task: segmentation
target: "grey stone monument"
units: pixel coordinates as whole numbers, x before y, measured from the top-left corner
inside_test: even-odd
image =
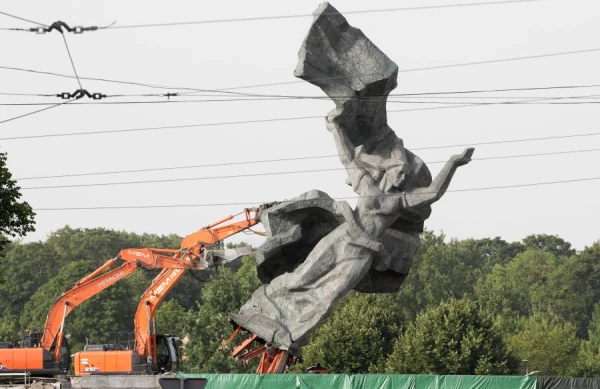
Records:
[[[468,163],[473,153],[472,147],[450,158],[434,180],[421,159],[404,147],[403,142],[387,124],[386,103],[388,94],[397,86],[397,65],[375,46],[360,30],[350,26],[344,17],[328,3],[322,3],[314,14],[314,20],[300,51],[295,75],[319,87],[335,102],[336,108],[326,116],[325,126],[332,135],[341,161],[347,171],[347,182],[360,197],[354,210],[344,201],[336,201],[323,192],[314,190],[265,210],[259,215],[267,233],[267,239],[257,252],[257,270],[260,280],[264,283],[238,313],[229,315],[234,323],[293,355],[299,355],[301,347],[307,343],[309,335],[331,312],[337,301],[352,289],[369,293],[396,292],[407,275],[413,258],[419,246],[423,223],[431,215],[431,205],[444,194],[457,168]]]

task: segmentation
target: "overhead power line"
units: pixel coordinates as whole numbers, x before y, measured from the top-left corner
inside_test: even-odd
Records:
[[[14,117],[0,121],[0,125],[9,122],[39,113],[53,108],[67,104],[76,99],[71,99],[60,103],[54,104],[49,105],[48,107],[31,112]],[[61,33],[73,70],[76,78],[79,85],[80,89],[83,89],[78,75],[75,66],[65,35]],[[45,26],[39,23],[35,23],[40,25]]]
[[[15,178],[15,180],[21,181],[37,179],[46,179],[76,177],[117,174],[136,173],[162,171],[177,170],[198,168],[217,167],[254,164],[265,163],[282,162],[330,158],[338,158],[339,154],[328,154],[330,155],[310,156],[302,156],[298,157],[255,160],[235,162],[227,162],[207,164],[166,167],[151,168],[111,171],[67,174],[56,175]],[[436,146],[409,148],[414,151],[449,148],[504,144],[519,143],[578,137],[600,136],[600,132],[588,134],[576,134],[562,135],[549,137],[513,139],[485,142],[480,142],[465,144],[442,145]],[[564,154],[580,152],[596,151],[596,149],[591,150],[580,150],[546,153],[540,153],[538,155],[560,154]],[[488,157],[486,158],[477,158],[480,160],[504,158],[508,157]],[[537,156],[538,154],[531,154],[527,156]],[[515,158],[518,156],[510,156],[509,157]]]
[[[0,138],[5,141],[12,140],[32,139],[43,138],[73,136],[82,136],[104,134],[162,130],[171,129],[196,128],[245,124],[275,122],[316,119],[322,119],[326,116],[305,116],[299,117],[277,118],[260,119],[237,121],[208,123],[185,125],[150,127],[115,130],[107,130],[67,133],[31,135],[17,136]],[[502,105],[507,105],[514,104],[514,101],[501,102],[473,103],[466,104],[418,108],[414,108],[394,110],[388,110],[387,114],[394,113],[432,110],[451,109],[479,106]],[[529,102],[550,100],[567,99],[572,97],[554,97],[548,98],[520,101],[523,102]]]
[[[159,85],[139,82],[115,80],[106,78],[86,77],[81,76],[80,79],[94,81],[138,86],[157,89],[185,90],[199,92],[208,92],[227,93],[235,90],[262,87],[267,87],[303,83],[306,81],[294,81],[259,84],[213,89],[207,89],[187,87],[183,87]],[[595,52],[600,51],[600,48],[594,48],[580,50],[516,57],[511,57],[491,60],[441,65],[429,67],[425,67],[399,70],[399,72],[409,72],[426,71],[447,68],[454,68],[466,66],[525,60],[539,58],[544,58]],[[59,73],[14,67],[0,65],[0,69],[33,73],[46,75],[65,78],[75,78],[74,76]],[[337,79],[340,77],[327,77],[314,80],[326,80]]]
[[[124,29],[179,26],[209,24],[243,22],[258,21],[275,20],[313,17],[313,14],[294,14],[292,15],[283,15],[239,18],[206,20],[179,22],[153,23],[146,24],[116,25],[103,29]],[[341,13],[345,15],[354,14],[387,13],[388,12],[425,10],[448,8],[496,5],[502,5],[518,3],[526,3],[542,1],[545,0],[509,0],[507,1],[493,1],[473,3],[448,4],[442,5],[434,5],[410,7],[393,8],[369,10],[343,11]]]
[[[16,31],[31,32],[38,34],[44,34],[49,33],[55,30],[61,34],[68,33],[81,34],[85,32],[93,31],[97,31],[98,29],[107,28],[113,25],[114,21],[111,25],[103,27],[93,26],[75,26],[71,27],[66,23],[62,21],[56,21],[49,26],[43,27],[27,28],[29,29],[19,28],[8,28],[8,30]]]
[[[51,189],[84,187],[111,186],[145,184],[155,183],[176,182],[221,179],[257,177],[283,175],[328,172],[345,170],[348,168],[333,168],[310,170],[303,170],[276,172],[254,173],[248,173],[231,175],[200,177],[149,180],[118,182],[90,183],[91,184],[75,184],[29,187],[23,187],[22,190],[28,190]],[[472,161],[493,160],[532,157],[583,153],[600,151],[600,149],[589,149],[585,150],[573,150],[569,151],[541,153],[486,157],[474,159]],[[431,164],[444,163],[448,161],[430,161],[425,163]]]
[[[242,18],[220,19],[193,21],[158,23],[145,24],[119,25],[114,26],[114,21],[111,25],[103,27],[94,26],[85,28],[81,27],[67,28],[67,32],[81,33],[84,31],[92,31],[112,29],[129,29],[136,28],[165,27],[193,25],[241,22],[275,20],[299,18],[312,17],[312,14],[296,14],[292,15],[282,15],[251,17]],[[504,5],[508,4],[537,2],[546,0],[507,0],[505,1],[493,1],[473,3],[465,3],[408,7],[380,9],[345,11],[341,13],[346,14],[359,14],[382,13],[402,11],[412,11],[464,7],[495,5]],[[48,28],[49,26],[16,16],[1,12],[0,13],[10,17],[42,26]],[[6,28],[4,29],[11,30],[38,32],[38,30],[34,29]],[[59,23],[66,26],[65,22],[57,22],[52,25]]]
[[[305,116],[303,117],[297,117],[250,120],[213,123],[207,123],[168,126],[148,127],[114,130],[104,130],[84,132],[49,134],[31,135],[8,137],[0,138],[1,141],[30,139],[74,136],[79,136],[103,134],[116,133],[124,133],[146,131],[166,130],[168,129],[172,130],[176,129],[195,128],[208,127],[224,125],[232,125],[256,123],[276,122],[323,118],[323,116]]]
[[[115,22],[108,26],[100,27],[96,26],[88,27],[75,27],[71,28],[63,22],[56,22],[51,26],[46,25],[13,15],[2,12],[0,13],[13,18],[46,27],[45,31],[51,27],[57,25],[56,29],[62,33],[61,27],[65,28],[67,32],[81,33],[85,31],[92,31],[114,29],[129,29],[136,28],[165,27],[208,24],[274,20],[313,17],[313,14],[278,15],[240,18],[204,20],[197,21],[175,22],[143,24],[123,25],[114,25]],[[409,7],[378,9],[365,10],[345,11],[341,14],[363,14],[426,10],[450,8],[480,6],[538,2],[547,0],[506,0],[504,1],[492,1],[473,3],[465,3]],[[8,28],[8,30],[14,30],[36,32],[41,33],[41,31],[36,29],[30,29]]]
[[[22,118],[36,114],[53,108],[67,104],[73,101],[74,100],[69,100],[67,101],[55,104],[52,105],[38,110],[19,115],[19,116],[12,117],[8,119],[0,120],[0,124],[2,124],[16,120]]]
[[[476,103],[479,104],[511,104],[518,105],[527,104],[531,105],[560,104],[595,104],[600,103],[599,99],[600,95],[589,95],[587,96],[547,97],[503,97],[471,97],[469,101],[439,101],[417,100],[413,101],[407,100],[397,100],[391,99],[386,102],[390,104],[415,104],[462,105],[475,104],[476,99],[483,100],[487,100],[489,103]],[[97,94],[102,97],[93,100],[95,101],[78,102],[74,102],[68,106],[87,105],[135,105],[158,104],[175,104],[232,102],[283,101],[294,101],[298,100],[291,97],[257,98],[241,98],[178,100],[126,101],[96,101],[108,96]],[[34,102],[32,103],[0,103],[0,106],[46,106],[53,105],[56,103],[40,102]],[[364,103],[381,104],[381,101],[350,98],[338,99],[344,101],[360,101]],[[568,99],[581,100],[594,100],[588,101],[554,102],[543,100],[552,100],[564,100]],[[526,99],[526,101],[514,100],[516,101],[501,101],[508,98],[513,99]],[[316,97],[314,100],[331,100],[328,98]],[[493,98],[500,101],[492,102],[488,101]]]
[[[111,83],[144,87],[148,88],[157,89],[168,89],[175,90],[179,89],[184,90],[190,90],[198,92],[206,91],[209,92],[216,92],[216,90],[208,90],[193,88],[187,88],[183,87],[181,88],[166,86],[156,85],[138,82],[130,81],[125,81],[102,78],[92,77],[88,77],[80,76],[79,78],[83,80]],[[24,72],[36,74],[52,76],[56,77],[72,79],[77,78],[71,75],[59,73],[25,68],[17,67],[4,66],[0,65],[0,69]]]
[[[72,66],[75,77],[77,80],[80,90],[84,89],[83,88],[82,84],[77,72],[69,47],[65,36],[62,32],[61,34],[62,38],[64,42],[69,58],[70,62]]]
[[[329,158],[340,157],[336,154],[329,155],[311,156],[258,160],[235,162],[227,162],[211,164],[192,165],[182,166],[152,168],[125,170],[100,172],[80,173],[16,178],[14,179],[20,181],[38,179],[46,179],[89,176],[104,175],[134,173],[177,170],[197,168],[216,167],[265,163],[281,162]],[[419,148],[410,148],[410,150],[416,151],[421,150],[459,147],[476,146],[509,143],[515,143],[546,140],[553,139],[559,139],[600,135],[600,133],[594,133],[590,134],[575,134],[551,137],[506,140],[465,144],[427,147]],[[526,156],[532,156],[556,154],[564,154],[581,152],[598,151],[595,149],[591,150],[580,150],[561,152],[531,154]],[[506,158],[515,158],[518,156],[509,156],[507,157],[499,157],[477,158],[480,160]]]
[[[387,95],[389,99],[396,98],[459,98],[459,96],[445,96],[448,95],[460,95],[460,96],[468,94],[483,94],[503,92],[528,91],[555,90],[590,88],[595,88],[600,87],[600,84],[589,84],[587,85],[567,85],[539,87],[504,88],[449,91],[435,91],[423,92],[401,93],[391,93]],[[301,95],[285,95],[279,94],[249,93],[235,93],[250,98],[280,98],[315,99],[345,99],[347,96]],[[224,97],[224,94],[207,94],[203,92],[182,92],[177,94],[178,97],[187,96],[218,97]],[[113,95],[119,97],[161,96],[157,94],[147,94],[145,95]],[[505,96],[475,96],[481,98],[513,98]],[[383,95],[371,95],[370,98],[379,97],[383,97]],[[467,98],[476,98],[472,97],[467,96]]]
[[[8,17],[23,21],[41,26],[45,27],[49,27],[46,25],[41,23],[28,19],[11,14],[4,12],[0,11],[0,14],[4,15]]]
[[[592,88],[599,88],[600,84],[592,84],[588,85],[569,85],[538,87],[530,87],[495,89],[463,90],[457,91],[438,91],[403,93],[392,93],[388,95],[390,100],[397,98],[417,98],[454,99],[458,98],[481,99],[495,99],[546,98],[544,97],[520,96],[463,96],[470,94],[481,94],[505,92],[527,91],[558,90]],[[292,95],[249,93],[233,93],[233,94],[247,97],[239,101],[258,99],[313,99],[326,100],[348,98],[341,96],[338,97],[334,96],[331,97],[322,95]],[[101,96],[105,98],[140,97],[165,97],[169,98],[174,97],[192,96],[205,97],[219,97],[223,98],[229,94],[207,94],[210,92],[195,92],[169,93],[126,94],[111,94]],[[44,97],[59,97],[63,98],[63,94],[22,93],[6,92],[0,92],[0,96],[4,95],[9,96]],[[21,105],[26,103],[6,103],[2,105]],[[222,100],[224,101],[237,100],[235,99]],[[376,95],[369,97],[380,97]]]
[[[209,207],[222,206],[235,206],[253,204],[262,204],[272,202],[273,199],[266,201],[257,201],[237,202],[223,203],[201,204],[179,204],[157,205],[118,206],[104,206],[82,207],[37,208],[33,210],[37,212],[46,211],[92,210],[105,210],[116,209],[120,210],[127,209],[171,208]],[[600,177],[589,177],[587,178],[581,178],[565,180],[542,182],[495,186],[473,188],[455,189],[450,189],[445,192],[467,192],[519,188],[541,186],[581,182],[599,180]],[[333,200],[350,200],[367,197],[385,197],[383,196],[349,196],[347,197],[334,197]],[[281,201],[284,203],[290,201]]]
[[[49,94],[29,93],[20,93],[4,92],[0,92],[0,95],[13,96],[18,96],[37,97],[56,97],[56,94]]]
[[[553,57],[587,53],[600,51],[600,48],[595,48],[591,49],[587,49],[570,51],[544,54],[505,58],[490,60],[477,61],[424,67],[405,69],[398,70],[398,73],[403,73],[425,71],[462,67],[467,66],[483,65],[487,64],[507,62]],[[284,85],[297,84],[307,82],[303,80],[298,81],[281,82],[257,84],[227,88],[221,88],[218,90],[223,91],[245,89],[263,87],[267,87]],[[313,79],[312,81],[321,81],[337,79],[342,77],[322,77],[324,78]]]

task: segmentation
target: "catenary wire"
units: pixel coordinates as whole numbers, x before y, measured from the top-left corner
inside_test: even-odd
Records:
[[[390,93],[387,97],[392,98],[402,97],[405,98],[434,98],[438,99],[473,98],[489,99],[496,98],[541,98],[543,97],[521,96],[461,96],[467,94],[496,93],[500,92],[554,90],[592,88],[600,87],[600,84],[593,84],[589,85],[570,85],[539,87],[506,88],[504,89],[488,89],[453,91],[429,92],[405,93]],[[245,93],[239,95],[246,96],[250,102],[254,98],[278,98],[301,99],[321,99],[328,100],[345,97],[337,96],[330,97],[326,96],[306,95],[291,95],[269,94]],[[148,94],[111,94],[106,96],[111,98],[120,97],[173,97],[184,96],[219,97],[224,97],[227,95],[219,94],[207,94],[204,92],[190,92],[178,93],[177,96],[168,96],[164,93]],[[57,97],[57,94],[16,93],[4,92],[0,92],[0,95],[15,96],[46,97]],[[378,94],[369,97],[380,97]],[[459,96],[445,96],[454,94]]]
[[[13,18],[19,20],[42,26],[45,27],[49,27],[46,25],[29,19],[24,18],[14,15],[1,11],[0,10],[0,14]]]
[[[115,80],[103,78],[85,77],[79,77],[81,79],[104,82],[139,86],[158,89],[185,90],[201,92],[228,92],[239,89],[243,89],[284,85],[303,83],[304,81],[295,81],[259,84],[231,87],[215,89],[204,89],[185,87],[181,87],[158,85],[139,82]],[[599,48],[587,49],[563,52],[552,53],[517,57],[512,57],[499,59],[474,62],[460,63],[408,69],[400,70],[398,72],[413,72],[447,68],[451,68],[467,66],[523,60],[586,53],[600,51],[600,47]],[[48,75],[65,78],[76,78],[73,76],[59,73],[5,66],[0,65],[0,69],[19,71]],[[314,81],[339,79],[341,77],[325,77],[312,80]]]
[[[41,109],[24,114],[0,121],[0,124],[2,124],[16,120],[22,118],[36,114],[53,108],[67,104],[73,101],[73,99],[67,101],[55,104]]]
[[[185,90],[203,91],[202,89],[190,88],[181,88],[149,84],[139,82],[129,81],[125,81],[102,78],[80,76],[80,79],[84,80],[120,84],[137,86],[156,89],[167,89],[176,90],[180,89]],[[0,65],[0,69],[25,72],[36,74],[45,75],[63,78],[67,78],[71,79],[75,78],[74,76],[60,73],[38,70],[25,68],[6,66]],[[210,92],[214,92],[216,90],[207,90]]]
[[[600,95],[588,95],[586,96],[539,97],[529,97],[525,96],[521,97],[471,97],[472,101],[427,101],[417,100],[415,101],[387,99],[386,103],[395,104],[419,104],[460,105],[473,104],[475,99],[488,100],[493,98],[497,100],[506,99],[528,99],[528,101],[505,101],[490,102],[489,104],[555,104],[595,104],[600,103],[599,101],[548,102],[542,100],[549,99],[597,100]],[[296,99],[288,97],[275,97],[273,98],[238,98],[216,99],[182,100],[165,100],[143,101],[97,101],[75,102],[68,106],[87,105],[134,105],[157,104],[174,104],[236,102],[252,102],[292,101]],[[331,99],[327,98],[315,97],[314,100],[322,100],[359,101],[364,103],[381,104],[380,100],[370,100],[351,98],[338,99],[336,98]],[[0,106],[47,106],[52,105],[55,103],[43,102],[34,102],[32,103],[0,103]]]
[[[590,84],[588,85],[566,85],[558,86],[536,87],[506,88],[466,90],[458,91],[419,92],[409,93],[391,93],[387,96],[391,98],[398,97],[429,97],[442,98],[437,95],[464,94],[473,94],[490,93],[520,91],[560,90],[565,89],[595,88],[600,86],[600,84]],[[313,98],[322,98],[326,99],[339,98],[344,98],[344,96],[335,96],[331,97],[325,96],[300,96],[292,95],[270,94],[254,94],[246,93],[247,96],[268,97],[290,97]],[[184,92],[179,94],[180,96],[189,95],[192,93],[199,93],[197,92]],[[199,96],[207,96],[206,94],[198,95]],[[382,97],[378,95],[373,96],[374,97]]]
[[[284,98],[274,97],[276,98],[256,99],[235,99],[193,100],[149,101],[85,101],[69,104],[69,107],[80,105],[138,105],[155,104],[216,103],[229,103],[245,101],[289,101],[289,98]],[[509,104],[522,105],[526,104],[531,105],[559,104],[596,104],[600,103],[597,99],[600,98],[600,94],[593,97],[581,96],[555,97],[535,97],[535,101],[499,101],[488,103],[477,103],[480,104]],[[459,105],[475,104],[473,100],[467,101],[411,101],[389,100],[386,103],[395,104],[418,104]],[[34,103],[0,103],[0,106],[16,107],[43,106],[53,105],[56,103],[43,103],[38,102]],[[594,100],[592,101],[576,101],[554,102],[536,101],[546,99],[576,99]],[[497,100],[502,99],[531,99],[534,97],[496,97]],[[343,101],[362,101],[366,103],[381,104],[379,101],[368,101],[353,99],[346,99]],[[479,100],[490,100],[489,98]]]
[[[270,20],[287,19],[313,17],[313,14],[295,14],[293,15],[283,15],[256,17],[206,20],[182,22],[158,23],[147,24],[117,25],[107,28],[102,30],[115,29],[126,29],[139,28],[162,27],[205,24],[226,23]],[[477,6],[492,5],[501,5],[517,3],[526,3],[543,1],[545,0],[509,0],[507,1],[492,1],[473,3],[450,4],[440,5],[434,5],[411,7],[392,8],[371,10],[344,11],[343,14],[359,14],[378,13],[402,11],[410,11],[449,8]],[[327,15],[325,12],[323,15]]]
[[[318,116],[310,116],[279,118],[261,119],[237,121],[195,124],[188,125],[168,126],[151,127],[127,129],[115,130],[106,130],[70,133],[30,135],[8,137],[0,138],[4,141],[30,139],[73,136],[80,136],[104,134],[115,133],[122,133],[171,129],[194,128],[245,124],[289,121],[315,119],[322,119],[325,117],[320,115]],[[394,113],[421,111],[447,109],[461,108],[479,106],[502,105],[508,105],[514,102],[498,102],[474,103],[459,105],[454,105],[420,108],[415,108],[395,110],[388,110],[387,114]],[[527,101],[535,101],[548,100],[565,99],[570,97],[561,97],[557,98],[553,97],[544,99],[526,100]]]
[[[5,96],[18,96],[37,97],[56,97],[56,94],[46,94],[26,93],[20,93],[4,92],[0,92],[0,95]]]
[[[339,157],[337,153],[328,155],[295,157],[260,160],[255,160],[236,162],[227,162],[212,164],[192,165],[169,167],[125,170],[101,172],[66,174],[46,176],[42,176],[15,178],[15,180],[21,181],[37,179],[45,179],[75,177],[133,173],[174,170],[198,168],[216,167],[279,162],[317,159],[332,158]],[[467,144],[458,144],[411,148],[409,149],[415,151],[433,149],[438,149],[460,147],[489,145],[515,143],[571,138],[576,137],[600,136],[600,132],[596,133],[560,135],[551,137],[530,138],[482,142]],[[568,152],[556,152],[553,154],[559,154],[570,153]],[[478,158],[479,159],[494,159],[494,157]],[[578,153],[584,151],[574,151]],[[498,157],[502,159],[507,157]]]
[[[76,78],[80,89],[83,89],[83,87],[75,66],[72,55],[67,42],[66,37],[64,33],[61,33],[62,38],[64,42],[69,58],[71,64],[73,69],[74,74]]]
[[[425,71],[469,66],[490,64],[495,63],[508,62],[533,59],[544,58],[568,55],[587,53],[600,51],[600,48],[595,48],[591,49],[586,49],[562,52],[514,57],[491,60],[477,61],[426,67],[403,69],[398,70],[398,73],[403,73]],[[263,87],[267,87],[285,85],[304,83],[306,81],[290,81],[288,82],[281,82],[257,84],[227,88],[221,88],[218,90],[223,91],[245,89]],[[313,79],[310,81],[322,81],[338,79],[343,77],[324,77],[322,78]]]
[[[204,99],[186,100],[139,100],[111,101],[107,102],[99,101],[78,102],[70,105],[127,105],[150,104],[203,103],[234,102],[288,101],[305,100],[344,101],[356,101],[367,103],[381,104],[381,100],[358,98],[339,98],[298,96],[298,97],[288,96],[290,97],[238,98]],[[404,104],[470,104],[477,100],[482,100],[529,99],[541,100],[548,99],[564,99],[595,100],[600,98],[600,95],[587,95],[585,96],[472,96],[468,97],[452,96],[432,96],[428,97],[424,96],[404,97],[404,99],[410,99],[414,98],[418,100],[398,100],[395,98],[387,99],[385,103]],[[9,103],[0,103],[0,106],[47,106],[55,104],[50,102],[22,102],[16,103],[13,102]],[[444,101],[431,100],[420,100],[421,98],[436,99],[443,99]],[[467,101],[452,101],[459,98],[466,99],[470,99]],[[43,96],[41,95],[14,94],[16,95],[37,96]],[[47,95],[43,97],[56,97],[56,95]],[[513,102],[518,105],[521,101],[517,100]],[[106,97],[116,97],[113,95]]]
[[[236,178],[256,177],[295,174],[315,173],[348,170],[349,168],[338,167],[340,168],[333,168],[309,170],[303,170],[276,172],[254,173],[248,173],[231,175],[203,177],[181,178],[150,180],[119,182],[110,182],[83,184],[73,184],[48,186],[26,187],[22,187],[21,190],[28,190],[51,189],[85,187],[108,186],[131,185],[156,183],[175,182]],[[506,159],[555,155],[574,154],[579,153],[600,151],[600,149],[589,149],[585,150],[573,150],[569,151],[541,153],[500,156],[486,157],[473,159],[473,161]],[[429,161],[428,164],[433,164],[444,163],[448,161]]]
[[[192,25],[255,21],[286,19],[312,17],[312,14],[297,14],[293,15],[281,15],[243,18],[221,19],[194,21],[142,24],[115,26],[115,22],[108,26],[98,28],[97,30],[122,29],[157,27]],[[344,11],[343,14],[365,14],[404,11],[412,11],[464,7],[511,4],[516,3],[527,3],[545,1],[547,0],[508,0],[504,1],[492,1],[473,3],[466,3],[422,6],[366,10]],[[13,18],[46,27],[48,26],[37,22],[6,13],[0,11],[0,13]],[[13,30],[28,31],[23,29],[5,28],[0,28],[0,30]]]
[[[237,202],[223,203],[201,204],[181,204],[159,205],[118,206],[73,207],[47,208],[37,208],[33,210],[37,212],[44,211],[54,211],[85,210],[136,209],[161,208],[178,208],[201,207],[227,206],[240,205],[268,203],[274,200],[268,201],[259,201]],[[540,186],[600,180],[600,177],[588,177],[575,179],[519,184],[473,188],[455,189],[449,189],[445,193],[454,192],[458,193],[462,192],[481,191],[492,190],[518,188]],[[369,197],[386,197],[384,196],[348,196],[346,197],[333,197],[334,200],[351,200]],[[288,202],[288,200],[280,202],[283,203]]]

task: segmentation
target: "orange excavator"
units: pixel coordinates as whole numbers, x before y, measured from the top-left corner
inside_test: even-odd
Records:
[[[159,373],[176,370],[180,361],[179,348],[179,338],[172,335],[156,334],[154,319],[155,314],[159,306],[170,291],[175,286],[185,273],[183,268],[171,267],[162,270],[142,296],[137,307],[134,321],[135,333],[135,342],[131,348],[120,350],[114,350],[108,349],[102,345],[87,345],[84,351],[76,353],[74,357],[74,367],[75,375],[109,374],[146,374]],[[244,210],[245,220],[228,224],[222,224],[234,217],[229,216],[190,235],[183,240],[181,250],[173,250],[168,252],[176,258],[190,258],[194,269],[206,268],[209,264],[202,257],[205,247],[213,245],[230,236],[250,228],[259,222],[257,216],[258,208]]]
[[[165,360],[163,349],[173,347],[174,337],[156,336],[151,330],[151,320],[143,320],[143,316],[151,319],[168,290],[183,276],[185,269],[199,270],[208,266],[202,255],[205,248],[239,232],[250,228],[258,223],[258,213],[260,209],[270,205],[264,205],[259,208],[244,209],[245,220],[225,225],[221,225],[235,216],[229,216],[198,231],[184,238],[178,250],[147,248],[137,248],[124,249],[114,258],[107,261],[95,271],[79,280],[74,286],[64,293],[54,302],[49,311],[43,332],[27,332],[19,348],[7,343],[0,343],[0,372],[5,373],[27,372],[35,376],[53,376],[68,373],[71,363],[68,336],[65,332],[65,319],[74,308],[103,290],[111,286],[140,267],[148,269],[163,268],[151,286],[144,294],[140,303],[145,309],[138,307],[135,320],[136,332],[136,341],[135,350],[123,351],[111,358],[104,357],[104,364],[98,364],[97,371],[110,371],[124,373],[132,373],[161,372],[160,361],[161,356]],[[93,373],[96,365],[92,365],[88,359],[87,370],[79,373]],[[119,259],[125,262],[121,266],[108,271]],[[76,359],[76,369],[85,363],[81,359]],[[171,350],[170,356],[173,363],[179,359],[173,360],[176,351]],[[123,359],[124,353],[129,353],[130,360]]]

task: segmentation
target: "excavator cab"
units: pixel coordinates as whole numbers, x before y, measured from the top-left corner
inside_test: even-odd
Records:
[[[36,331],[32,331],[26,330],[22,339],[20,347],[25,348],[39,347],[40,345],[41,333]]]
[[[161,373],[174,371],[175,372],[180,370],[180,347],[181,341],[179,337],[171,335],[164,335],[156,334],[157,356],[157,365],[155,373]]]
[[[46,365],[48,364],[52,365],[59,375],[68,374],[71,364],[71,355],[70,348],[68,342],[69,337],[70,339],[70,334],[64,334],[63,337],[60,349],[60,361],[52,361],[52,356],[56,347],[56,343],[51,347],[48,353],[44,353],[44,369],[47,369]],[[40,347],[39,345],[36,347]]]
[[[71,363],[71,355],[70,348],[68,342],[68,338],[70,338],[70,334],[66,334],[63,338],[63,340],[60,351],[60,359],[59,374],[68,374],[70,369]]]

